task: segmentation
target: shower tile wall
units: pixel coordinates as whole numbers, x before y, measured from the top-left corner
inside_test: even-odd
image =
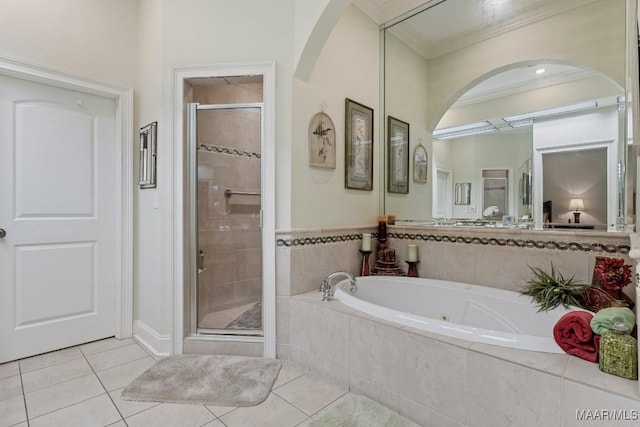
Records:
[[[198,115],[198,231],[199,247],[204,255],[203,272],[199,274],[198,297],[198,327],[203,328],[225,328],[225,323],[211,322],[216,312],[261,301],[262,296],[261,269],[261,231],[259,226],[260,196],[234,195],[226,198],[224,194],[226,189],[260,192],[260,114],[257,110],[199,110]],[[194,87],[194,101],[203,104],[220,104],[254,102],[262,102],[262,84],[224,84]],[[224,152],[218,152],[222,147]]]

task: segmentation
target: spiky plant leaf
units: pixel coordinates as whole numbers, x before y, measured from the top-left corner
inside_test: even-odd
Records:
[[[528,266],[534,276],[520,292],[521,294],[529,296],[533,299],[538,307],[538,312],[551,310],[562,304],[566,309],[571,306],[581,306],[582,302],[587,290],[588,286],[575,280],[574,276],[567,279],[557,270],[551,261],[551,271],[548,273],[540,268]]]

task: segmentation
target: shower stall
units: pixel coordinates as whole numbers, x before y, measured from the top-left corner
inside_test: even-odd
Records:
[[[189,220],[190,297],[190,335],[213,336],[261,337],[263,333],[262,233],[261,158],[263,131],[262,76],[237,76],[190,79],[185,91],[188,128],[187,137],[189,152],[189,190],[190,195]]]

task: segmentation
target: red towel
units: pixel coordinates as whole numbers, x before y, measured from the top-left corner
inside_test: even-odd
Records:
[[[582,311],[572,311],[562,316],[555,325],[553,330],[556,343],[567,353],[595,363],[598,359],[599,345],[600,336],[593,334],[590,326],[590,322],[593,316],[590,312]]]

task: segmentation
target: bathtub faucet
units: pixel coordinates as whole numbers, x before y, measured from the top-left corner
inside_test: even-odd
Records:
[[[350,283],[350,292],[354,294],[357,290],[356,280],[353,275],[345,271],[337,271],[328,275],[321,283],[319,291],[323,293],[323,301],[330,301],[334,294],[334,292],[331,287],[331,281],[336,277],[340,276],[344,276],[349,279]]]

